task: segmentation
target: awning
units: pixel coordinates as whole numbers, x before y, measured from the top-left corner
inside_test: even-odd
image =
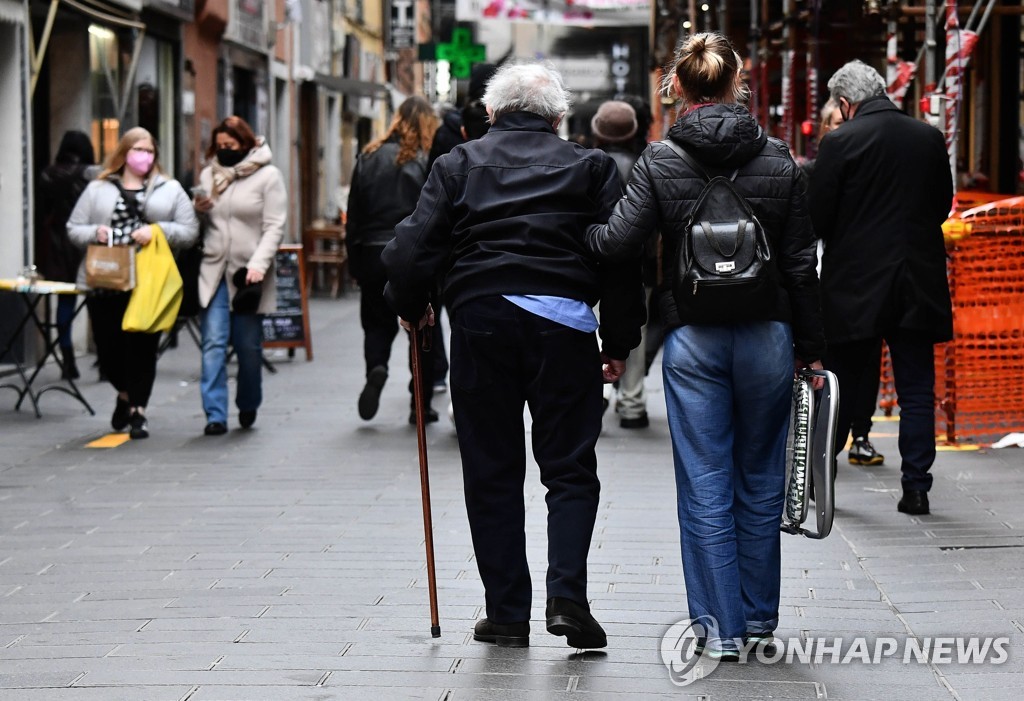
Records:
[[[389,92],[387,86],[383,84],[355,79],[329,75],[318,72],[314,76],[314,80],[328,88],[343,94],[385,99],[389,97]]]
[[[23,24],[26,16],[26,8],[24,4],[16,0],[0,0],[0,22],[12,24]]]

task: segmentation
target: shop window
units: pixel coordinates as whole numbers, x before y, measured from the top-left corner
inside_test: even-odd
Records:
[[[120,136],[120,116],[119,111],[122,64],[118,49],[118,38],[114,31],[98,25],[90,25],[88,29],[89,36],[90,76],[92,100],[92,122],[91,126],[93,142],[98,146],[97,156],[101,161],[115,150]]]
[[[147,129],[157,139],[161,154],[160,163],[163,171],[174,174],[175,122],[174,102],[175,88],[174,51],[172,45],[148,35],[144,40],[135,78],[135,95],[137,110],[137,124]]]

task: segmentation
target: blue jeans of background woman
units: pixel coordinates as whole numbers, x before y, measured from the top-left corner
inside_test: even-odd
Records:
[[[723,326],[683,326],[665,335],[663,369],[668,418],[673,447],[683,568],[690,619],[715,621],[718,633],[708,633],[708,650],[739,650],[747,633],[769,633],[777,627],[781,580],[780,531],[785,485],[785,444],[791,410],[794,357],[790,325],[780,322],[760,322]]]
[[[75,312],[79,299],[77,295],[59,295],[57,300],[56,319],[59,345],[62,349],[67,348],[71,348],[73,346],[71,328]]]
[[[208,422],[227,423],[228,405],[228,375],[227,364],[229,344],[233,347],[238,364],[235,406],[241,411],[256,411],[262,402],[262,314],[232,314],[226,281],[222,279],[208,306],[201,314],[202,354],[202,367],[200,387],[203,406]]]

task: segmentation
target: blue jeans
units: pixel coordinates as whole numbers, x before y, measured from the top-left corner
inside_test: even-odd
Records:
[[[726,326],[686,326],[672,330],[665,338],[663,368],[668,418],[673,447],[683,568],[690,619],[715,618],[718,631],[708,633],[707,648],[717,650],[739,650],[745,634],[771,632],[777,627],[781,580],[780,527],[785,488],[785,443],[790,417],[794,363],[791,328],[782,322],[759,322]]]
[[[56,314],[56,322],[58,331],[59,345],[62,349],[67,348],[71,348],[73,344],[71,327],[75,312],[79,299],[77,295],[58,295]]]
[[[258,410],[262,400],[262,314],[235,314],[230,311],[229,298],[226,282],[222,279],[208,306],[201,314],[202,356],[202,367],[200,387],[203,406],[208,422],[227,423],[228,402],[227,371],[228,343],[234,348],[238,364],[236,406],[240,411]]]

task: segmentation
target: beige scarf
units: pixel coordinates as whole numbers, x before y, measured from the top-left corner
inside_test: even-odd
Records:
[[[211,161],[213,185],[213,199],[217,199],[235,179],[247,177],[271,162],[272,156],[270,148],[265,142],[264,137],[258,137],[256,145],[239,164],[233,167],[225,167],[215,158]]]

